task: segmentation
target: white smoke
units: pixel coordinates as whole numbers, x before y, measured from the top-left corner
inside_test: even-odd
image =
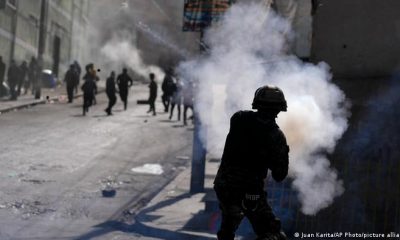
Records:
[[[338,179],[336,171],[331,168],[329,160],[325,157],[324,153],[333,151],[337,141],[347,128],[347,112],[344,93],[331,82],[331,77],[328,66],[324,63],[316,65],[304,63],[295,57],[288,55],[287,51],[292,34],[290,24],[284,19],[276,15],[272,10],[255,3],[247,4],[240,3],[231,7],[220,24],[210,29],[206,34],[205,40],[209,47],[209,52],[203,56],[181,64],[179,70],[184,79],[196,80],[198,85],[196,106],[206,130],[202,134],[208,144],[208,150],[220,155],[229,129],[229,117],[236,111],[250,108],[254,92],[259,87],[266,84],[276,85],[284,91],[288,104],[288,111],[279,115],[278,123],[286,135],[290,149],[290,175],[293,179],[293,187],[298,191],[303,213],[311,215],[330,205],[335,198],[343,193],[342,181]]]
[[[159,67],[151,65],[146,65],[143,61],[141,56],[141,52],[132,44],[131,38],[127,37],[114,37],[109,41],[101,48],[101,52],[106,59],[112,64],[118,66],[123,66],[128,67],[133,70],[138,74],[147,79],[149,73],[155,73],[158,79],[163,79],[164,73]]]

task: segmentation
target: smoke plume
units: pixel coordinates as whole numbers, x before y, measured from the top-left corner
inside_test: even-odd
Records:
[[[256,89],[262,85],[269,84],[278,86],[284,91],[288,104],[288,111],[279,115],[278,124],[286,135],[290,149],[290,176],[293,180],[293,188],[298,191],[298,197],[302,205],[302,212],[309,215],[315,214],[320,210],[330,205],[336,197],[342,194],[344,190],[342,181],[338,179],[336,170],[331,167],[326,155],[334,150],[337,141],[347,128],[347,113],[346,100],[342,91],[332,83],[328,65],[322,62],[317,65],[305,63],[287,53],[289,48],[292,34],[290,24],[270,9],[255,3],[245,4],[239,3],[232,6],[220,23],[207,31],[205,37],[205,41],[209,48],[206,54],[197,58],[181,63],[179,70],[185,80],[196,80],[197,86],[196,105],[204,128],[202,135],[212,153],[221,154],[227,133],[229,129],[229,118],[236,110],[249,109]]]
[[[101,52],[107,59],[111,64],[119,66],[123,66],[128,67],[133,70],[138,74],[145,78],[151,73],[155,73],[158,77],[162,78],[164,74],[162,70],[158,66],[147,65],[143,62],[140,51],[133,45],[129,37],[115,37],[109,41],[101,48]]]
[[[144,62],[145,55],[149,53],[140,51],[137,46],[138,38],[138,34],[145,24],[146,19],[144,17],[141,21],[134,10],[139,7],[143,7],[144,3],[137,5],[135,9],[131,7],[127,1],[118,1],[98,0],[93,7],[92,14],[90,18],[93,27],[90,32],[91,40],[91,44],[94,45],[96,50],[92,57],[98,66],[104,69],[107,74],[112,70],[120,72],[124,66],[144,78],[147,78],[150,72],[155,73],[158,79],[162,79],[164,74],[160,67]],[[150,36],[146,31],[146,36],[154,38],[154,36]],[[151,29],[146,30],[151,32]]]

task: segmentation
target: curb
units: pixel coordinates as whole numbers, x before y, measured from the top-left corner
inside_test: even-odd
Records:
[[[39,100],[35,100],[35,99],[31,102],[22,104],[15,106],[2,109],[0,109],[0,115],[6,113],[13,111],[27,108],[42,104],[46,104],[49,101],[53,101],[58,102],[59,100],[59,96],[62,96],[60,95],[47,99]],[[83,93],[81,93],[74,95],[74,99],[78,98],[83,96]],[[97,94],[104,93],[106,89],[102,89],[98,91]]]

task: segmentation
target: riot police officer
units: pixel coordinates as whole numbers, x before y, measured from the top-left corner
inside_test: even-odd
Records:
[[[95,68],[93,63],[91,63],[86,66],[86,73],[84,77],[83,78],[85,81],[81,88],[83,92],[83,115],[84,117],[89,110],[89,107],[93,105],[94,98],[97,93],[97,89],[96,80],[97,79],[96,72]]]
[[[112,115],[112,108],[115,104],[117,100],[116,94],[115,79],[115,73],[113,70],[108,78],[107,77],[106,84],[106,93],[109,100],[108,106],[105,110],[105,111],[109,116]]]
[[[118,87],[121,100],[124,104],[124,110],[127,110],[128,98],[129,93],[129,89],[132,85],[133,84],[133,80],[131,78],[128,74],[128,70],[125,68],[123,68],[123,72],[119,75],[118,74],[117,81]]]
[[[74,89],[79,78],[78,74],[77,73],[74,68],[74,65],[70,65],[70,67],[68,71],[66,73],[64,79],[65,84],[66,82],[66,87],[68,98],[68,103],[72,103],[73,102],[74,94]]]
[[[232,116],[230,123],[230,130],[227,137],[220,167],[214,182],[214,188],[217,195],[222,213],[222,222],[217,235],[219,240],[233,240],[238,226],[244,217],[248,218],[259,240],[282,240],[287,238],[281,230],[281,223],[274,215],[271,208],[268,204],[264,190],[264,182],[270,169],[273,177],[278,182],[284,180],[287,175],[289,162],[288,157],[289,148],[284,135],[276,123],[275,119],[280,111],[287,111],[287,105],[283,93],[279,88],[271,86],[263,86],[256,91],[252,106],[256,111],[239,111]]]

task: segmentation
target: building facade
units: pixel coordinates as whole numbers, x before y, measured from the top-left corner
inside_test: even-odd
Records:
[[[90,1],[80,0],[43,0],[46,4],[46,11],[43,12],[45,19],[45,46],[43,58],[44,60],[44,68],[49,69],[57,76],[64,71],[73,60],[84,61],[88,58],[86,51],[81,51],[86,41],[86,33],[89,25],[88,18],[88,12],[90,8]],[[37,57],[40,33],[40,28],[41,6],[42,0],[0,0],[0,54],[7,65],[13,58],[19,64],[23,61],[28,61],[32,57]]]

